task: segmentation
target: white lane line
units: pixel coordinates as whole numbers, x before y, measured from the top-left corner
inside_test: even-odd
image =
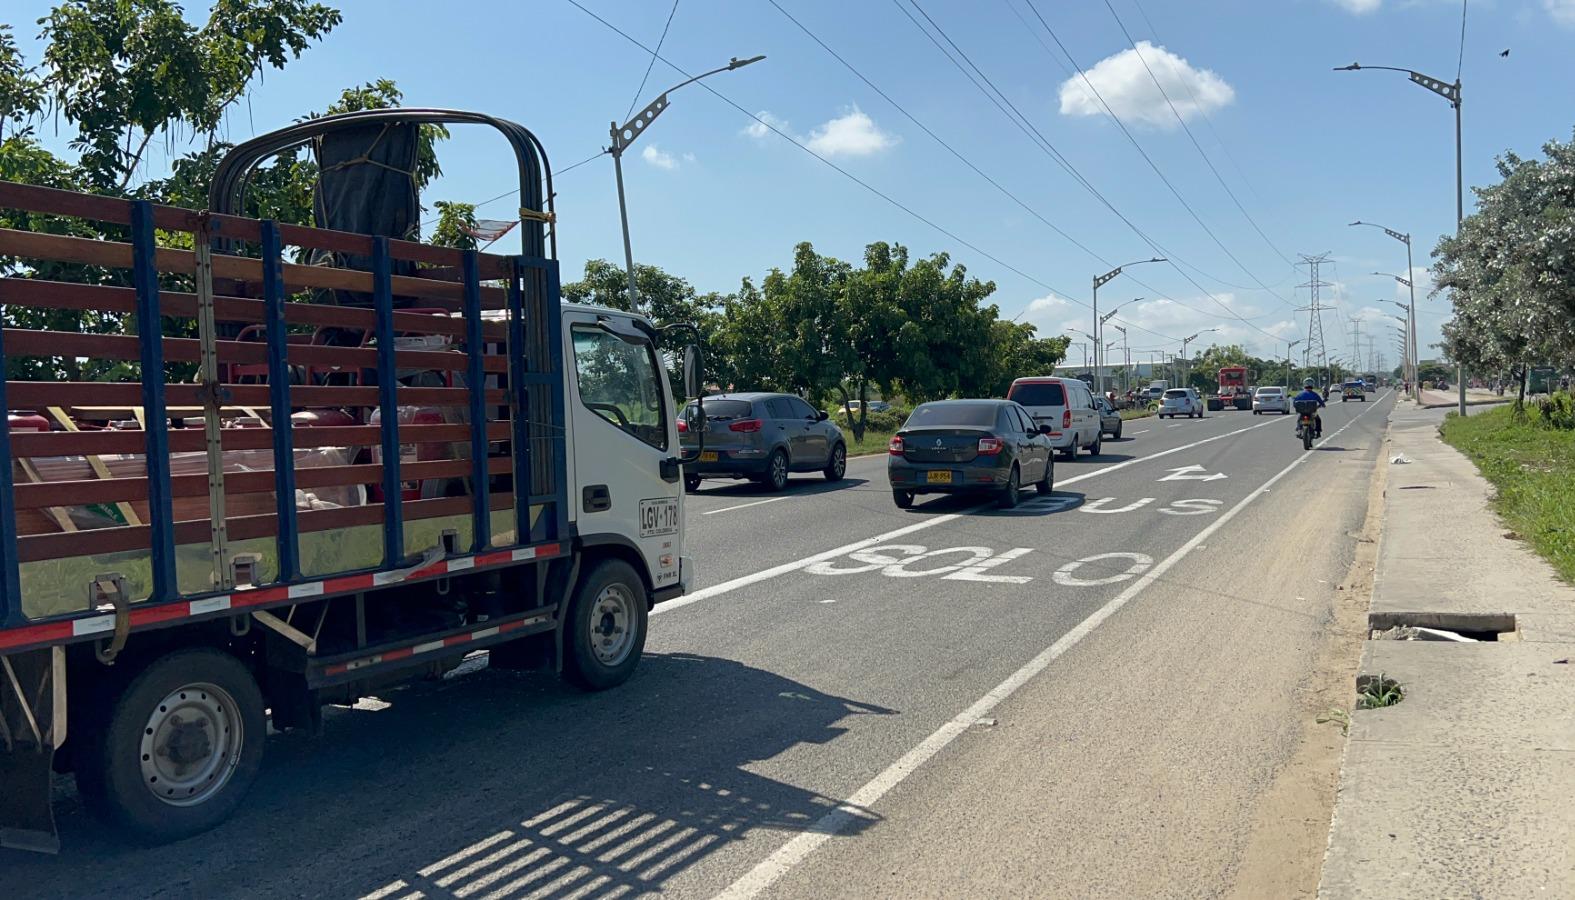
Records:
[[[814,563],[834,558],[905,535],[939,525],[992,506],[991,501],[955,513],[937,515],[898,529],[717,584],[662,603],[651,610],[650,615],[662,614],[748,586],[799,570]],[[1243,433],[1280,420],[1269,420],[1261,423],[1115,464],[1056,481],[1057,488],[1124,468]]]
[[[714,510],[706,511],[701,515],[711,515],[760,505],[781,500],[789,499],[788,495],[759,500]]]
[[[1172,424],[1168,424],[1166,427],[1170,428],[1181,427],[1189,423],[1176,423]]]
[[[1150,429],[1141,429],[1143,430],[1137,430],[1129,433],[1135,435],[1146,433]]]
[[[1311,451],[1303,451],[1294,460],[1120,593],[958,715],[951,719],[804,831],[795,836],[716,897],[740,900],[757,896],[832,837],[867,815],[863,812],[919,768],[1080,641],[1241,512],[1249,504],[1309,458]],[[1321,447],[1360,419],[1365,411],[1317,444]]]

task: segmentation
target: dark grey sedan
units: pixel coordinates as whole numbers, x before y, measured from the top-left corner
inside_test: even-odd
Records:
[[[888,474],[896,506],[906,509],[913,505],[916,495],[928,493],[995,493],[1002,508],[1016,507],[1022,487],[1032,483],[1041,495],[1053,491],[1053,447],[1049,437],[1050,425],[1037,426],[1024,408],[1008,400],[947,400],[922,404],[915,408],[889,445]]]
[[[692,492],[698,489],[703,478],[724,477],[753,480],[776,492],[785,489],[791,472],[821,472],[828,481],[839,481],[845,474],[847,450],[840,429],[801,398],[784,393],[739,392],[708,396],[702,401],[707,420],[704,445],[696,461],[684,465],[685,488]],[[699,444],[698,437],[689,424],[695,420],[692,401],[677,422],[681,446],[691,450]]]

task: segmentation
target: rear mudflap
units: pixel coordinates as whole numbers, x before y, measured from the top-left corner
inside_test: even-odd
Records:
[[[65,648],[49,647],[0,657],[0,847],[51,853],[59,852],[59,843],[52,808],[53,756],[66,737],[67,720]]]

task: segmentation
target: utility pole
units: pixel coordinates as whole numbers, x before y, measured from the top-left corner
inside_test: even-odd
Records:
[[[1299,265],[1306,265],[1309,270],[1309,281],[1297,287],[1309,289],[1309,305],[1295,310],[1309,313],[1307,347],[1304,351],[1304,368],[1311,368],[1314,361],[1325,370],[1325,385],[1329,379],[1329,363],[1321,315],[1322,310],[1333,308],[1321,304],[1320,288],[1334,286],[1320,279],[1320,265],[1330,259],[1328,252],[1314,256],[1299,254],[1302,261]]]

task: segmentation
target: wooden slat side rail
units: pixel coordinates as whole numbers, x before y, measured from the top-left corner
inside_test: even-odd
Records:
[[[8,357],[88,357],[104,359],[135,360],[139,358],[139,339],[134,336],[8,328],[4,330],[4,341]],[[377,364],[376,350],[372,348],[319,345],[295,345],[290,347],[286,361],[294,365],[375,369]],[[398,369],[462,371],[468,367],[469,355],[461,350],[421,350],[399,349],[394,352]],[[216,341],[215,345],[220,363],[266,364],[266,344],[259,341]],[[200,360],[200,341],[189,338],[163,338],[164,354],[167,362],[195,362]],[[508,363],[501,355],[486,355],[483,361],[484,372],[506,373]]]
[[[44,482],[35,472],[28,473],[35,483],[17,484],[13,490],[17,509],[38,509],[148,499],[146,478],[124,477],[105,480],[87,479]],[[309,467],[296,469],[296,487],[304,489],[378,484],[382,474],[380,464],[353,465]],[[401,475],[411,482],[442,478],[461,478],[470,475],[470,460],[457,459],[403,463]],[[229,495],[271,493],[275,486],[272,469],[244,472],[226,472],[225,489]],[[208,489],[206,474],[172,475],[172,495],[178,497],[204,496]],[[505,474],[511,471],[510,459],[496,456],[488,461],[489,474]]]
[[[143,437],[139,431],[104,430],[79,432],[14,432],[10,434],[13,458],[79,455],[133,454],[142,452]],[[359,425],[335,427],[298,427],[294,429],[294,443],[297,448],[321,448],[371,446],[379,441],[379,426]],[[404,444],[461,443],[469,438],[468,426],[461,424],[407,425],[400,426],[400,440]],[[260,450],[272,448],[272,440],[269,427],[224,429],[221,433],[223,450]],[[198,429],[172,429],[169,434],[172,452],[199,452],[204,448],[202,431]],[[511,437],[510,423],[506,420],[489,422],[487,430],[489,440],[502,441]]]
[[[122,526],[69,533],[22,536],[18,539],[20,563],[148,548],[149,526]],[[301,533],[335,530],[357,526],[382,524],[383,505],[373,504],[322,510],[301,510],[297,516]],[[405,521],[467,514],[472,503],[467,496],[403,502]],[[278,517],[269,514],[233,517],[227,524],[230,540],[245,540],[274,536]],[[209,521],[203,519],[178,522],[174,527],[176,544],[206,544],[210,530]],[[489,496],[489,508],[494,511],[512,509],[515,501],[511,493],[496,493]]]
[[[0,207],[127,225],[130,221],[130,201],[0,180]],[[288,245],[363,255],[370,255],[370,238],[365,235],[299,225],[280,223],[280,234]],[[390,251],[393,258],[456,268],[461,265],[461,251],[408,241],[390,240]],[[259,220],[231,215],[209,214],[209,230],[214,236],[234,241],[257,242],[259,238]],[[190,209],[154,204],[154,225],[168,231],[196,232],[203,214]],[[481,276],[486,279],[505,278],[509,270],[508,257],[496,254],[481,253]]]
[[[132,252],[129,244],[68,236],[36,233],[11,229],[0,229],[0,254],[114,268],[131,268]],[[368,272],[320,266],[287,263],[281,266],[288,289],[329,289],[371,293],[372,277]],[[391,276],[391,286],[394,296],[418,298],[431,304],[457,311],[463,299],[463,284],[407,276]],[[262,276],[262,260],[218,254],[213,261],[213,278],[260,284]],[[195,262],[191,251],[162,248],[155,254],[155,265],[160,272],[186,274],[194,272]],[[506,293],[500,288],[483,288],[483,308],[500,309],[506,305]]]
[[[8,382],[8,402],[12,409],[36,408],[49,406],[74,407],[114,406],[141,408],[140,384],[93,382],[15,382]],[[291,387],[292,403],[299,407],[333,408],[338,407],[375,407],[378,402],[378,387],[312,385]],[[459,407],[468,404],[467,388],[411,387],[400,386],[396,390],[399,406]],[[228,404],[265,408],[270,400],[267,385],[228,385]],[[170,383],[166,388],[168,404],[173,407],[200,407],[203,402],[199,385]],[[506,403],[504,390],[485,390],[485,398],[490,406]]]
[[[86,310],[131,314],[135,308],[135,295],[132,288],[7,277],[0,279],[0,303],[43,308]],[[292,324],[353,329],[368,331],[374,326],[375,314],[372,310],[293,301],[287,307],[286,321]],[[465,327],[462,319],[421,313],[395,311],[394,318],[396,330],[403,333],[438,334],[464,338]],[[263,302],[259,300],[219,296],[214,299],[217,321],[252,324],[263,323]],[[196,298],[194,294],[172,291],[161,291],[161,312],[168,316],[190,318],[196,316]],[[507,337],[506,322],[489,321],[484,324],[484,336],[502,343]]]

